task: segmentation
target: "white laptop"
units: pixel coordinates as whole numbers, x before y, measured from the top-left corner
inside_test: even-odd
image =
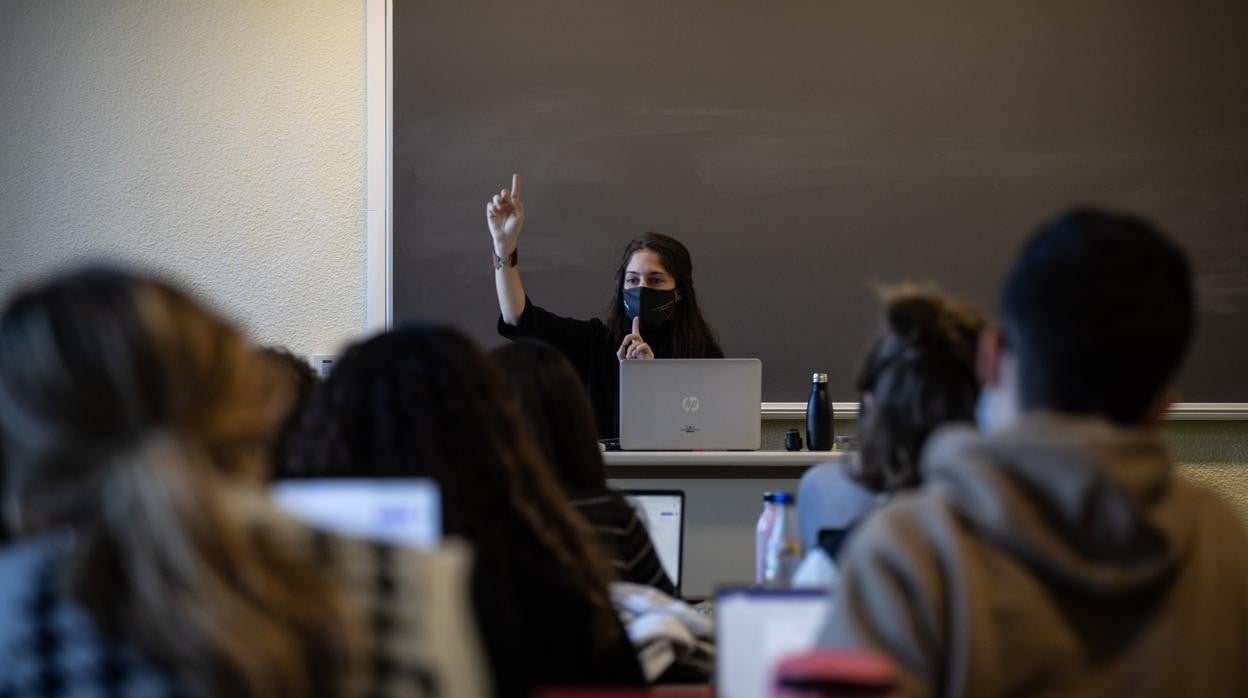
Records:
[[[657,359],[620,361],[620,401],[619,410],[620,448],[624,450],[758,450],[761,444],[760,420],[762,365],[758,359]]]
[[[423,549],[435,548],[441,541],[442,526],[440,489],[434,480],[421,478],[354,479],[350,478],[283,479],[270,486],[270,494],[277,505],[310,525],[347,536]]]
[[[715,604],[716,628],[716,694],[722,698],[766,698],[772,694],[770,689],[777,663],[786,657],[814,649],[820,631],[831,608],[831,595],[824,590],[808,589],[783,590],[748,588],[727,588],[718,590]]]
[[[650,536],[660,562],[675,588],[675,596],[681,596],[681,576],[683,564],[684,508],[685,493],[680,490],[628,490],[623,494],[638,511]]]

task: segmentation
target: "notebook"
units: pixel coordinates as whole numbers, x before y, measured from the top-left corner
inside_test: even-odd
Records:
[[[716,694],[721,698],[768,698],[776,664],[786,657],[813,649],[831,605],[831,594],[820,589],[797,589],[789,590],[735,587],[718,590],[715,603],[716,623]]]

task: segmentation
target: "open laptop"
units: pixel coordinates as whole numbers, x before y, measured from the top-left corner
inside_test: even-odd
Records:
[[[620,362],[620,404],[619,408],[620,448],[624,450],[758,450],[761,444],[761,426],[760,421],[762,365],[758,359],[656,359]]]
[[[278,506],[312,526],[348,536],[424,549],[436,547],[441,541],[442,525],[440,489],[434,480],[421,478],[388,478],[378,479],[334,478],[280,480],[270,486],[270,495]]]
[[[831,608],[831,595],[823,589],[797,589],[789,590],[736,587],[718,589],[715,603],[716,625],[716,694],[722,698],[765,698],[773,694],[770,690],[776,665],[782,658],[814,649],[820,631]]]
[[[684,516],[685,492],[678,490],[628,490],[623,493],[640,515],[648,531],[660,562],[675,588],[675,596],[681,596],[681,576],[683,569]]]

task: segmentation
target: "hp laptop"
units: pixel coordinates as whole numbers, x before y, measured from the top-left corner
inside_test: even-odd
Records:
[[[620,363],[620,448],[624,450],[758,450],[761,442],[760,408],[762,367],[759,359],[656,359],[624,361]]]
[[[680,490],[626,490],[624,495],[637,510],[648,531],[660,562],[675,587],[675,596],[681,597],[681,575],[683,566],[684,510],[685,493]]]

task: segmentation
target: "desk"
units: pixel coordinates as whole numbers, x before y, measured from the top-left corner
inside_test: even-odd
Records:
[[[802,473],[814,463],[847,460],[851,455],[841,452],[813,452],[756,451],[752,452],[609,452],[604,454],[610,486],[616,489],[677,489],[686,492],[686,503],[682,592],[686,597],[703,598],[712,596],[716,587],[723,584],[752,583],[754,574],[755,527],[762,508],[761,494],[765,491],[785,490],[795,492]]]

